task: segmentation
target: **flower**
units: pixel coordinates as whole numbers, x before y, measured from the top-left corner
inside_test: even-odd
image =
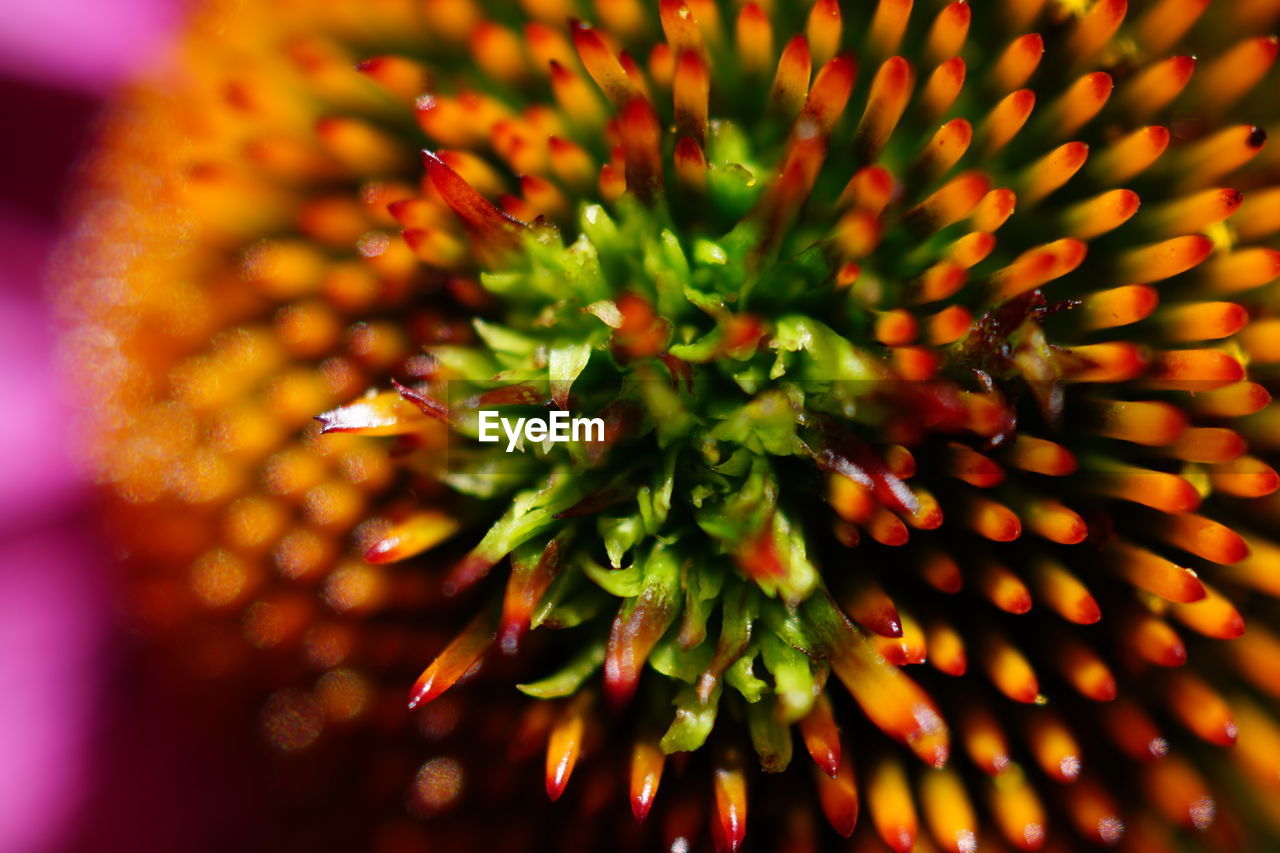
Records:
[[[600,0],[587,23],[563,0],[524,0],[519,10],[465,0],[207,8],[191,24],[172,75],[129,92],[105,134],[83,215],[81,272],[68,297],[86,319],[72,342],[94,410],[98,469],[112,485],[142,615],[171,638],[203,625],[197,663],[208,675],[267,670],[262,732],[282,752],[309,751],[332,729],[405,725],[405,709],[383,710],[406,668],[432,654],[407,703],[429,733],[444,719],[515,731],[513,756],[545,743],[545,791],[555,801],[591,772],[574,801],[583,819],[616,807],[606,794],[626,780],[632,812],[672,848],[696,844],[703,811],[716,847],[736,851],[749,830],[795,843],[856,830],[902,852],[926,837],[946,851],[1130,841],[1144,851],[1184,842],[1212,850],[1275,833],[1258,792],[1276,788],[1275,638],[1265,625],[1280,551],[1265,532],[1275,513],[1272,281],[1280,274],[1280,194],[1263,124],[1275,118],[1262,84],[1277,54],[1271,5],[1159,1],[1129,14],[1126,2],[1008,2],[1000,15],[959,2],[926,11],[901,0],[855,9],[835,3]],[[420,764],[408,795],[413,814],[443,821],[511,788],[502,759],[469,760],[458,743]],[[554,410],[599,419],[599,437],[486,444],[481,412],[517,421]],[[629,830],[584,820],[543,828],[560,844]],[[792,767],[796,733],[815,769]]]

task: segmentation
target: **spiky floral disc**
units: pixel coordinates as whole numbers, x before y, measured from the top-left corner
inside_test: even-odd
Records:
[[[289,693],[283,740],[300,747],[297,716],[355,716],[348,623],[319,616],[312,588],[341,617],[439,607],[441,591],[474,617],[417,680],[410,704],[424,708],[484,660],[518,653],[545,676],[520,687],[544,701],[522,727],[547,738],[547,793],[558,799],[580,761],[614,762],[598,733],[630,742],[631,807],[642,820],[654,804],[668,756],[711,748],[707,796],[715,845],[736,850],[745,837],[752,746],[767,774],[788,768],[795,730],[818,766],[811,795],[785,797],[779,839],[816,839],[807,800],[848,836],[865,804],[875,836],[898,852],[930,839],[945,850],[1119,842],[1147,851],[1193,842],[1215,850],[1274,831],[1266,806],[1241,780],[1274,793],[1280,764],[1276,638],[1265,625],[1280,589],[1280,548],[1274,543],[1276,418],[1267,389],[1279,357],[1272,282],[1280,272],[1280,193],[1265,139],[1277,3],[1007,1],[1001,5],[756,3],[525,0],[520,8],[462,0],[210,10],[182,47],[175,78],[129,95],[107,134],[70,303],[87,318],[71,342],[97,396],[100,468],[127,504],[122,525],[145,565],[191,562],[190,587],[210,607],[245,609],[244,636],[259,647],[306,639],[308,664],[330,670],[310,693]],[[518,419],[562,409],[604,420],[604,438],[508,448],[476,441],[484,409]],[[665,807],[665,840],[696,838],[686,805]],[[154,609],[177,620],[182,607],[159,596]]]

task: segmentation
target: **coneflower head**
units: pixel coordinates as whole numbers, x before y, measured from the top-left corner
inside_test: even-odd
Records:
[[[1272,284],[1280,272],[1280,197],[1264,128],[1276,111],[1262,89],[1277,52],[1272,4],[1006,2],[995,8],[882,0],[865,9],[837,3],[525,2],[517,9],[462,0],[305,14],[289,5],[226,18],[239,28],[268,27],[242,44],[197,31],[187,78],[134,95],[97,174],[124,201],[98,244],[125,296],[103,296],[100,272],[72,292],[90,303],[83,353],[124,350],[104,383],[102,469],[126,500],[168,505],[171,542],[153,562],[195,561],[196,593],[219,608],[249,600],[274,562],[275,609],[313,583],[339,614],[459,609],[468,620],[411,687],[409,707],[423,709],[488,660],[517,657],[539,673],[518,687],[541,703],[547,794],[560,799],[576,770],[623,738],[634,816],[660,806],[663,770],[673,754],[710,752],[703,791],[716,847],[735,851],[744,841],[753,768],[793,773],[795,733],[816,765],[811,799],[839,834],[853,834],[862,808],[882,843],[901,852],[929,835],[943,850],[971,851],[987,838],[1032,851],[1054,839],[1115,843],[1130,828],[1140,850],[1163,849],[1175,832],[1221,850],[1266,806],[1244,794],[1221,823],[1212,787],[1276,786],[1275,639],[1266,627],[1280,554],[1273,541],[1276,429],[1268,388],[1279,356]],[[149,165],[148,120],[188,142]],[[523,425],[589,420],[558,438]],[[170,105],[164,92],[190,97],[208,111]],[[792,809],[784,832],[814,832]],[[291,624],[306,625],[317,605],[307,598]],[[671,805],[665,826],[684,826],[688,813]]]

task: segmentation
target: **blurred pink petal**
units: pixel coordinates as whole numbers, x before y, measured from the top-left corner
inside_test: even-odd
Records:
[[[82,516],[83,490],[67,455],[67,416],[54,366],[54,329],[42,282],[42,268],[54,237],[51,226],[26,208],[0,207],[0,318],[0,395],[5,413],[0,419],[0,579],[0,684],[6,685],[0,715],[0,851],[51,850],[81,802],[89,768],[86,751],[92,710],[101,687],[95,665],[106,635],[106,597],[101,549],[94,547]]]
[[[6,475],[0,478],[0,535],[25,522],[56,511],[78,484],[66,451],[67,417],[53,361],[54,330],[41,281],[42,266],[52,237],[33,225],[21,223],[0,207],[0,256],[7,260],[0,270],[0,316],[4,317],[4,334],[0,336],[0,400],[4,400],[4,416],[0,418],[0,455]]]
[[[99,690],[93,664],[105,630],[101,601],[104,593],[92,570],[98,559],[83,536],[74,536],[75,527],[65,519],[0,542],[0,684],[7,686],[0,708],[0,842],[0,851],[36,851],[52,849],[80,803],[89,768],[86,749],[95,693]]]
[[[0,5],[0,73],[41,80],[83,90],[100,91],[107,89],[121,77],[137,71],[151,59],[182,11],[183,4],[174,0],[19,0],[4,0]]]

